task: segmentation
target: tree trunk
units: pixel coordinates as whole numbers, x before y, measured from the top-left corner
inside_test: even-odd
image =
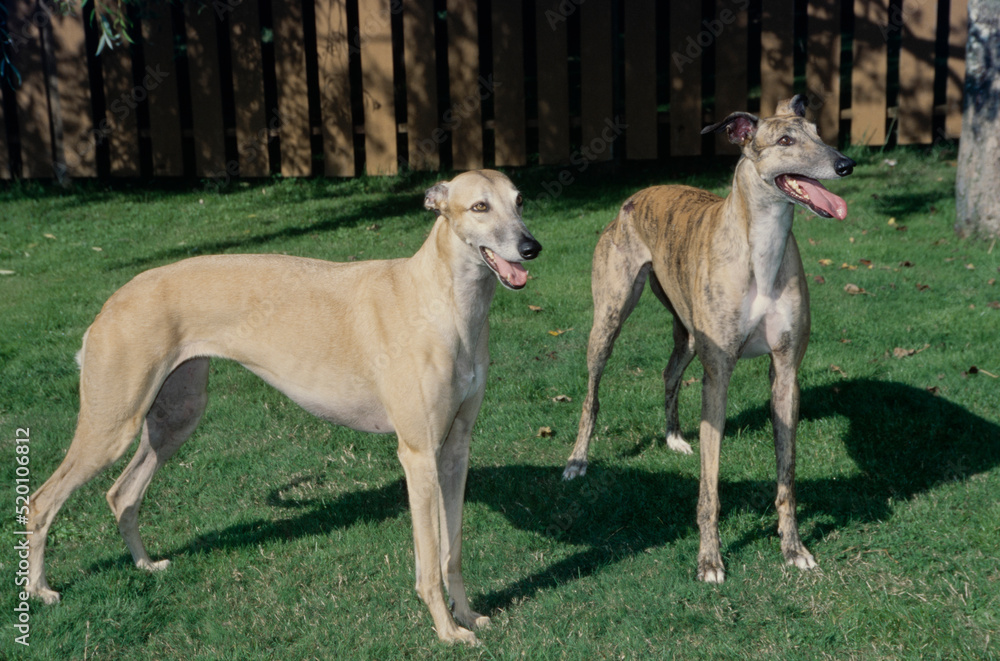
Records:
[[[956,232],[963,237],[977,236],[983,238],[1000,236],[1000,136],[1000,3],[996,0],[969,0],[969,32],[966,55],[966,75],[964,91],[964,105],[956,184]]]

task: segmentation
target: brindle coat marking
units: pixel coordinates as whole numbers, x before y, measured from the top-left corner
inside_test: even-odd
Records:
[[[680,432],[677,398],[683,372],[696,354],[704,366],[700,436],[701,471],[698,510],[700,537],[697,579],[719,584],[725,577],[718,532],[718,473],[729,380],[737,360],[769,353],[771,357],[772,414],[777,468],[777,510],[782,552],[787,562],[803,569],[815,568],[815,560],[799,539],[795,511],[795,437],[799,404],[797,371],[807,346],[810,324],[807,287],[797,246],[791,231],[794,203],[803,204],[822,216],[846,217],[846,204],[815,181],[849,175],[855,163],[821,141],[813,125],[804,119],[804,99],[800,95],[780,104],[774,117],[762,120],[747,113],[735,113],[702,132],[727,130],[731,141],[743,148],[728,198],[686,186],[656,186],[630,196],[595,248],[592,276],[594,319],[588,346],[589,380],[576,442],[563,476],[568,480],[586,473],[588,449],[599,407],[598,390],[601,376],[623,323],[634,308],[648,278],[655,296],[672,312],[674,348],[664,372],[667,446],[679,452],[692,453]]]

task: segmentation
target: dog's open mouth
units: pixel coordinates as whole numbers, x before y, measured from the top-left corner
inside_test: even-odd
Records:
[[[846,219],[847,213],[847,206],[844,200],[827,189],[817,180],[797,174],[782,174],[775,178],[775,183],[782,192],[795,201],[806,206],[822,217],[830,218],[834,217],[840,220]]]
[[[527,281],[527,272],[520,262],[508,262],[488,248],[481,246],[480,250],[484,261],[496,274],[502,284],[510,289],[516,290],[524,287]]]

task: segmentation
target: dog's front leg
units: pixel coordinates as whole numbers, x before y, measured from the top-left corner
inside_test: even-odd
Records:
[[[453,613],[458,622],[469,628],[484,628],[490,626],[490,618],[472,610],[469,604],[462,574],[462,527],[465,489],[468,469],[471,432],[482,399],[481,394],[474,402],[467,402],[459,412],[439,456],[439,476],[442,494],[440,563],[449,595],[453,603]]]
[[[734,362],[721,357],[714,361],[702,351],[698,351],[703,357],[704,370],[702,394],[702,418],[700,428],[700,447],[701,469],[697,517],[700,533],[700,547],[698,559],[697,579],[709,583],[722,583],[725,579],[724,564],[721,557],[718,524],[720,505],[718,490],[718,482],[721,442],[724,431],[726,415],[727,392]]]
[[[799,411],[799,387],[795,365],[790,357],[776,352],[772,357],[770,373],[772,392],[772,423],[774,436],[777,472],[777,490],[776,507],[778,514],[778,528],[782,552],[787,564],[804,569],[816,568],[816,561],[800,540],[796,516],[795,475],[795,453],[796,433]]]
[[[478,643],[475,635],[455,622],[445,602],[442,590],[442,578],[440,562],[441,512],[444,505],[438,463],[435,450],[435,438],[409,436],[402,430],[396,429],[399,436],[398,456],[405,472],[414,533],[416,572],[416,590],[429,609],[439,638],[447,643],[457,641],[473,644]]]

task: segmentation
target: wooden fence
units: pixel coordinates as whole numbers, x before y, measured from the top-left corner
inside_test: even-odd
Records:
[[[5,52],[18,71],[1,84],[0,178],[101,177],[198,177],[224,183],[236,177],[391,174],[401,169],[461,169],[541,163],[583,167],[592,160],[647,159],[734,152],[720,136],[700,136],[700,127],[738,109],[770,114],[779,99],[806,92],[822,137],[832,144],[926,144],[959,137],[967,23],[966,0],[693,0],[669,2],[646,0],[218,0],[172,3],[154,0],[131,12],[131,40],[96,54],[100,33],[90,19],[90,2],[75,15],[59,15],[37,0],[10,0],[3,26],[8,36]]]

